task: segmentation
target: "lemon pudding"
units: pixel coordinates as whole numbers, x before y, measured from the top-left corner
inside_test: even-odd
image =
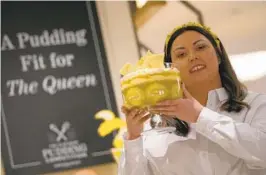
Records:
[[[123,66],[120,72],[123,76],[121,79],[121,87],[124,100],[124,104],[128,107],[144,107],[148,106],[153,105],[160,101],[170,99],[174,99],[182,97],[182,91],[180,85],[180,75],[179,71],[175,68],[169,68],[164,65],[163,54],[153,54],[149,52],[144,56],[140,59],[136,65],[127,64]]]

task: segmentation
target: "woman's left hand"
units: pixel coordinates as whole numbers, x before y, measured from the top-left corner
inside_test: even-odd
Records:
[[[201,111],[202,111],[203,107],[187,90],[184,85],[183,83],[182,86],[184,98],[172,100],[167,100],[159,103],[152,107],[151,110],[153,112],[159,113],[163,115],[174,117],[176,117],[181,120],[185,121],[189,123],[195,123],[197,120]]]

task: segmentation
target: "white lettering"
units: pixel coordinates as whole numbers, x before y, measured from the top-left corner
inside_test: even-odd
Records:
[[[25,32],[17,33],[17,35],[19,46],[20,49],[24,49],[28,46],[33,47],[31,48],[44,47],[53,46],[69,44],[75,44],[80,47],[85,46],[87,43],[86,33],[86,29],[82,29],[75,31],[66,31],[63,29],[54,29],[53,31],[49,33],[49,31],[45,30],[39,35],[31,35]],[[11,48],[10,42],[12,44],[11,42],[7,41],[9,39],[5,39],[6,45],[8,44],[10,48]]]
[[[44,34],[40,36],[40,44],[43,46],[50,46],[51,44],[52,39],[50,42],[49,35],[49,34],[47,30],[46,30],[42,33]]]
[[[46,163],[52,163],[69,160],[76,159],[80,159],[87,158],[88,156],[88,152],[87,154],[88,149],[86,144],[84,143],[78,143],[78,142],[74,144],[66,144],[64,147],[61,143],[59,144],[54,144],[54,146],[49,146],[50,148],[43,149],[42,152],[43,157]],[[64,143],[69,143],[67,142],[66,142]]]
[[[21,49],[25,49],[26,48],[25,43],[26,42],[28,42],[30,37],[31,36],[27,33],[18,33],[17,36],[20,50]]]
[[[97,82],[96,78],[94,74],[89,74],[87,75],[80,75],[76,77],[73,76],[68,78],[55,78],[54,76],[50,75],[44,78],[42,85],[44,91],[51,95],[53,95],[58,92],[61,91],[67,90],[71,90],[76,88],[93,87],[97,86]]]
[[[73,65],[72,62],[74,58],[74,55],[72,54],[68,54],[64,55],[58,54],[54,52],[53,51],[50,55],[50,60],[51,66],[52,68],[56,68],[71,67]]]
[[[11,41],[7,35],[4,35],[2,41],[2,45],[1,49],[2,51],[9,50],[14,50],[15,48]]]
[[[6,86],[7,84],[7,88],[10,88],[9,95],[7,96],[11,97],[16,95],[17,94],[18,96],[25,95],[33,95],[37,93],[38,89],[38,83],[35,81],[28,83],[21,79],[16,79],[18,80],[11,80],[7,81]]]
[[[43,90],[51,95],[54,95],[56,92],[55,88],[56,86],[56,81],[55,77],[51,76],[46,76],[48,77],[44,78],[42,85],[43,86]]]
[[[7,88],[10,88],[9,95],[8,94],[9,97],[14,96],[15,96],[15,86],[18,85],[19,81],[20,80],[10,80],[8,81],[7,82]]]
[[[24,72],[28,71],[28,67],[33,63],[33,69],[36,70],[42,70],[46,69],[46,65],[45,65],[43,56],[41,54],[39,55],[33,54],[35,55],[26,55],[20,56],[21,63],[22,67],[22,72]]]
[[[42,154],[45,159],[50,159],[48,158],[53,157],[53,153],[51,149],[43,149],[42,152]]]

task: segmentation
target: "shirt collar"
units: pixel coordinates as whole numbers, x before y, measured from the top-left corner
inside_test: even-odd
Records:
[[[226,90],[223,88],[219,88],[214,90],[209,91],[208,96],[208,98],[213,95],[216,95],[218,98],[220,102],[224,101],[228,99],[228,95]]]

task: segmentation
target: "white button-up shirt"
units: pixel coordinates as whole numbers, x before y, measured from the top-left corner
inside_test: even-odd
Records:
[[[141,137],[135,140],[124,140],[124,151],[119,164],[119,175],[211,175],[266,175],[266,95],[249,92],[245,100],[251,107],[249,110],[245,109],[238,113],[233,112],[229,113],[225,111],[220,111],[219,107],[228,97],[225,89],[221,88],[209,92],[207,104],[200,114],[198,120],[195,124],[191,124],[191,131],[188,137],[181,137],[174,134],[152,135]]]

